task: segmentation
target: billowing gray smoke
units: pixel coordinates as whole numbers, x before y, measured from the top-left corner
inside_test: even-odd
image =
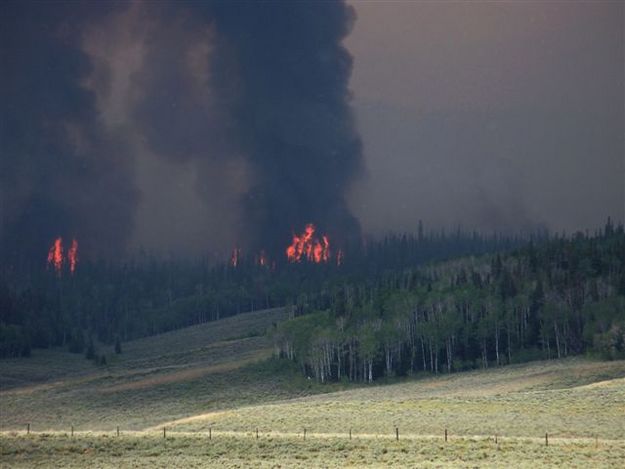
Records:
[[[142,4],[90,3],[83,6],[74,2],[35,3],[15,1],[2,4],[2,99],[3,103],[1,209],[3,248],[40,258],[56,235],[80,237],[85,252],[98,254],[97,246],[120,249],[130,237],[138,198],[130,144],[99,120],[94,93],[84,84],[93,67],[84,51],[83,32],[93,24],[104,24],[113,12],[139,6],[144,11],[138,19],[156,26],[148,29],[141,71],[134,76],[134,87],[139,88],[130,113],[132,124],[151,153],[177,163],[194,162],[198,172],[199,193],[213,200],[231,183],[245,186],[238,191],[233,244],[239,243],[251,250],[267,249],[274,256],[282,253],[292,234],[312,221],[337,244],[360,238],[359,224],[348,209],[344,194],[362,166],[361,145],[350,110],[348,83],[353,60],[341,42],[350,30],[355,14],[344,2],[147,2]],[[228,180],[233,163],[243,162],[248,175],[244,182]]]
[[[85,250],[94,254],[123,247],[130,232],[136,198],[130,158],[124,142],[116,135],[108,132],[99,124],[93,93],[82,86],[91,69],[88,58],[80,48],[82,27],[109,14],[113,4],[5,1],[0,6],[0,49],[1,53],[0,98],[2,109],[0,132],[0,235],[2,259],[17,262],[32,260],[43,261],[50,244],[58,236],[79,238]]]
[[[172,24],[184,25],[185,32],[210,28],[211,43],[208,81],[213,97],[211,107],[198,105],[181,65],[193,45],[187,41],[195,35],[180,38],[174,43],[164,41],[162,36],[151,39],[150,62],[169,72],[151,73],[144,84],[148,91],[136,114],[154,151],[158,152],[169,146],[168,155],[183,159],[194,157],[211,160],[242,154],[249,167],[251,179],[242,201],[243,211],[238,221],[238,239],[252,250],[265,249],[274,254],[282,253],[293,232],[299,232],[307,222],[313,222],[336,242],[342,243],[360,237],[360,226],[347,207],[345,193],[362,164],[360,139],[355,130],[350,108],[348,84],[353,60],[342,43],[354,20],[354,11],[343,2],[192,2],[182,10],[179,3],[161,9],[159,16]],[[173,109],[166,106],[169,100],[182,104]],[[164,94],[170,98],[164,101],[157,96]],[[206,185],[214,179],[206,177]],[[212,120],[212,126],[202,125]]]

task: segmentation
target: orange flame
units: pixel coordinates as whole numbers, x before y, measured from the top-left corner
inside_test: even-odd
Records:
[[[70,267],[70,271],[72,275],[75,271],[78,260],[78,243],[76,239],[73,239],[72,242],[71,246],[68,251],[68,259]]]
[[[327,236],[323,235],[321,240],[314,237],[316,229],[313,224],[307,224],[303,233],[299,235],[295,234],[293,236],[292,244],[286,248],[286,254],[289,262],[299,262],[303,259],[312,262],[319,263],[328,261],[330,257],[330,252],[329,248],[330,244]]]
[[[57,274],[60,274],[63,262],[63,255],[62,238],[60,237],[55,240],[53,244],[50,248],[48,253],[47,260],[48,264],[53,266]]]
[[[73,274],[76,268],[78,260],[78,243],[76,239],[73,239],[71,246],[68,250],[65,258],[63,254],[63,242],[61,237],[57,237],[48,252],[47,261],[48,265],[52,265],[57,274],[61,275],[63,264],[66,259],[69,263],[70,272]]]

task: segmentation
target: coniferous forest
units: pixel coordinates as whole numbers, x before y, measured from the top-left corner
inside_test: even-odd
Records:
[[[204,259],[167,261],[155,255],[143,254],[127,262],[80,262],[73,275],[66,264],[59,273],[43,259],[33,263],[17,258],[11,259],[0,267],[0,356],[28,355],[30,348],[66,347],[80,353],[92,341],[108,344],[156,334],[259,309],[295,305],[299,311],[326,308],[328,304],[325,292],[349,279],[358,280],[377,277],[386,270],[401,269],[431,261],[504,250],[521,245],[528,238],[499,235],[484,236],[459,230],[451,234],[440,232],[425,233],[421,228],[416,236],[389,236],[380,241],[369,242],[365,245],[345,249],[345,261],[339,266],[332,262],[326,264],[288,263],[281,258],[260,265],[256,253],[243,253],[235,266],[228,262],[217,264]]]
[[[147,256],[125,264],[86,262],[73,274],[28,265],[3,269],[0,281],[0,357],[28,356],[32,348],[64,347],[71,352],[94,355],[94,342],[121,348],[124,341],[264,308],[288,307],[292,319],[271,328],[277,355],[297,363],[304,374],[325,382],[331,380],[372,381],[381,377],[400,376],[424,371],[438,373],[583,353],[595,353],[608,358],[625,357],[625,235],[622,228],[608,221],[604,229],[594,235],[550,236],[544,233],[524,236],[482,235],[457,230],[451,234],[419,231],[416,236],[393,236],[346,250],[345,263],[259,265],[254,256],[242,257],[238,265],[186,261],[170,262]]]

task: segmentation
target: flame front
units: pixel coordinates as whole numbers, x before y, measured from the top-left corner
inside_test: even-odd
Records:
[[[49,265],[52,265],[56,272],[60,274],[62,268],[63,260],[63,255],[62,238],[60,237],[55,240],[53,244],[50,248],[48,254],[47,260]]]
[[[307,224],[303,233],[299,235],[295,234],[293,236],[292,244],[286,248],[286,254],[289,262],[299,262],[303,259],[315,263],[327,262],[330,257],[330,245],[328,237],[323,235],[320,240],[314,236],[316,229],[313,224]]]
[[[61,237],[57,237],[49,250],[47,258],[47,263],[52,266],[58,275],[61,275],[63,265],[66,259],[69,263],[70,273],[74,274],[78,261],[78,243],[76,239],[73,239],[70,247],[67,252],[67,257],[64,257],[63,250],[63,241]]]

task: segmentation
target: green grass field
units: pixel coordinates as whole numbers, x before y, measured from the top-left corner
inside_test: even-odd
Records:
[[[602,362],[579,358],[527,364],[447,375],[415,377],[377,385],[318,384],[300,375],[288,362],[272,359],[272,343],[264,332],[287,315],[282,309],[247,314],[123,344],[123,354],[107,353],[108,366],[96,366],[81,356],[59,351],[36,351],[30,359],[0,360],[0,467],[342,467],[346,466],[471,467],[622,467],[625,460],[625,361]],[[549,446],[545,446],[545,432],[549,432]],[[28,423],[32,432],[24,434]]]

